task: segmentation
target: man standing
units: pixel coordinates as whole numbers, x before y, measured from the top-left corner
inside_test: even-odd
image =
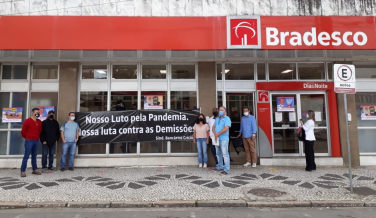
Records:
[[[76,149],[76,144],[78,140],[79,134],[79,128],[80,130],[78,123],[74,121],[75,119],[75,113],[73,112],[69,112],[68,117],[68,121],[64,122],[60,129],[61,131],[61,137],[63,142],[62,147],[62,154],[60,166],[61,166],[61,171],[65,171],[66,161],[66,156],[69,150],[69,161],[68,166],[70,171],[74,170],[73,166],[74,162],[74,157]]]
[[[213,126],[215,122],[215,120],[218,116],[218,110],[217,108],[213,108],[213,113],[212,111],[213,116],[209,118],[209,123],[208,121],[210,132],[210,145],[211,151],[216,163],[216,165],[218,164],[218,160],[216,156],[216,147],[217,146],[213,145],[212,140],[216,138],[215,137],[213,130]]]
[[[228,151],[229,141],[229,129],[231,126],[231,122],[230,118],[226,115],[226,111],[225,107],[221,106],[220,108],[219,106],[219,113],[217,114],[220,116],[216,118],[212,130],[214,133],[216,142],[218,139],[219,141],[219,146],[216,146],[216,151],[218,162],[216,169],[218,171],[222,171],[223,169],[222,175],[226,175],[229,174],[230,166],[229,149]],[[225,166],[223,166],[223,158],[224,160]]]
[[[21,132],[22,137],[25,139],[24,150],[24,156],[22,161],[21,170],[21,177],[26,177],[26,173],[25,172],[27,167],[27,163],[30,155],[31,153],[32,159],[31,158],[32,170],[33,168],[32,174],[38,175],[42,174],[37,170],[37,163],[36,158],[38,150],[39,142],[39,137],[41,132],[42,126],[42,122],[37,118],[40,116],[39,109],[37,108],[33,108],[32,111],[32,116],[24,121]]]
[[[242,136],[243,144],[245,149],[246,159],[247,162],[243,165],[246,167],[252,165],[252,167],[256,167],[257,160],[257,156],[255,146],[255,141],[257,130],[256,121],[254,116],[249,114],[249,110],[248,106],[243,108],[243,113],[244,115],[241,120],[240,131],[238,137]]]
[[[47,154],[49,158],[48,165],[48,170],[54,170],[53,165],[54,156],[56,148],[57,141],[58,141],[60,136],[59,125],[58,121],[54,120],[55,114],[53,110],[52,110],[48,112],[48,114],[47,119],[42,122],[42,130],[40,136],[40,140],[42,144],[43,147],[42,152],[42,171],[46,171],[47,169]]]

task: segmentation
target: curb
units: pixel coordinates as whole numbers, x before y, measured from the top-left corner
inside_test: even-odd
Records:
[[[203,200],[197,201],[193,200],[179,201],[170,200],[172,201],[143,201],[145,202],[119,201],[112,202],[106,201],[71,202],[33,202],[29,203],[19,202],[0,202],[0,210],[9,209],[39,208],[116,208],[171,208],[194,207],[247,207],[270,208],[315,207],[376,207],[376,202],[348,201],[268,201],[263,202],[259,201],[233,200]]]

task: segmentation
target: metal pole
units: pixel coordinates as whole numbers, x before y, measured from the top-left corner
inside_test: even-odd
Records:
[[[345,114],[346,132],[347,141],[348,157],[349,173],[350,189],[350,193],[353,194],[353,190],[352,175],[351,157],[350,142],[349,136],[348,119],[347,101],[347,97],[345,92],[344,97]]]

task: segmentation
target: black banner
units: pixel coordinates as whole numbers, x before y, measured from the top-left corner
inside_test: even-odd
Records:
[[[127,111],[111,111],[89,112],[76,112],[76,121],[80,124],[81,132],[80,144],[90,144],[139,141],[189,141],[193,140],[193,126],[199,114],[198,110],[183,111],[175,110],[131,110]]]

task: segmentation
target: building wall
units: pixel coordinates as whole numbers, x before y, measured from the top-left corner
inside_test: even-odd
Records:
[[[376,0],[268,0],[270,1],[262,0],[56,0],[0,0],[0,15],[22,15],[77,16],[215,16],[238,15],[267,15],[296,16],[371,16],[376,14]]]

